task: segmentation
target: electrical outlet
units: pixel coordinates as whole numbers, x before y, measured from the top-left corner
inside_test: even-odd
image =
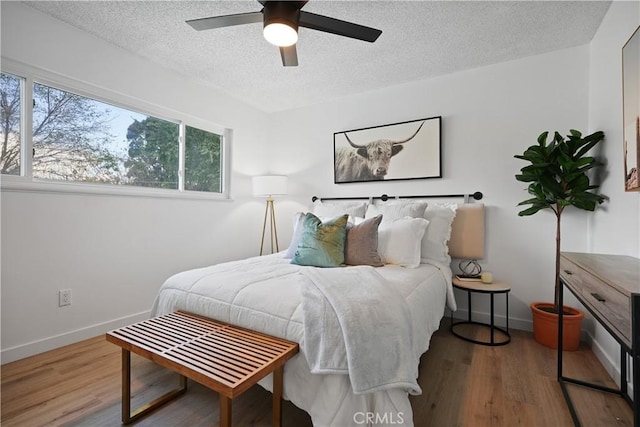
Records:
[[[58,304],[59,302],[59,307],[71,305],[72,301],[72,290],[70,289],[66,289],[62,290],[59,290],[59,299]]]

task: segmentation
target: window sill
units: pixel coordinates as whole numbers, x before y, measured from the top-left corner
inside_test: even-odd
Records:
[[[3,175],[0,179],[0,191],[47,193],[54,193],[84,195],[148,198],[184,199],[201,200],[210,200],[231,201],[229,196],[223,193],[216,193],[192,191],[183,191],[164,189],[131,187],[103,184],[77,183],[47,181],[43,180],[30,180],[24,177],[10,176]]]

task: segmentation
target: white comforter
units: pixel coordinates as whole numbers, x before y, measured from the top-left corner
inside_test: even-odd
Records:
[[[380,420],[387,420],[389,425],[397,425],[399,419],[405,420],[403,425],[413,425],[411,408],[406,387],[391,388],[366,394],[354,394],[348,374],[312,374],[304,354],[304,331],[301,292],[302,285],[310,279],[300,272],[309,268],[291,264],[279,253],[187,271],[174,275],[163,284],[154,303],[152,315],[162,315],[180,309],[301,343],[301,353],[289,361],[285,367],[284,389],[285,397],[310,414],[315,426],[359,426],[367,413],[373,413]],[[437,330],[447,300],[450,307],[454,305],[450,281],[451,271],[443,265],[422,265],[416,269],[388,266],[374,269],[407,301],[412,324],[407,326],[407,330],[412,330],[413,351],[415,360],[428,349],[430,336]],[[271,391],[271,380],[268,376],[259,384]],[[419,367],[415,364],[413,377],[417,377]]]

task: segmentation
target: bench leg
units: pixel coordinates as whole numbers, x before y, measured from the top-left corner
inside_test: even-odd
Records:
[[[131,412],[131,364],[130,351],[123,348],[122,351],[122,423],[129,424],[146,415],[160,406],[186,392],[187,388],[187,378],[180,374],[180,386],[174,390],[170,391],[163,395]]]
[[[232,399],[219,393],[220,399],[220,427],[231,427],[232,423]]]
[[[272,425],[275,427],[280,427],[282,424],[282,405],[283,383],[283,371],[284,367],[280,365],[280,367],[273,371],[273,398],[272,421]]]

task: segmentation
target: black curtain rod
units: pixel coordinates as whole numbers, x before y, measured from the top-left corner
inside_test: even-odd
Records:
[[[434,195],[421,195],[399,196],[397,198],[403,199],[422,198],[465,198],[469,197],[480,201],[483,197],[483,193],[478,191],[471,194],[456,194]],[[395,199],[395,197],[384,194],[380,196],[366,197],[332,197],[320,198],[316,196],[312,196],[312,203],[318,200],[322,201],[327,200],[327,201],[344,200],[370,200],[370,199],[386,201],[390,199]]]

